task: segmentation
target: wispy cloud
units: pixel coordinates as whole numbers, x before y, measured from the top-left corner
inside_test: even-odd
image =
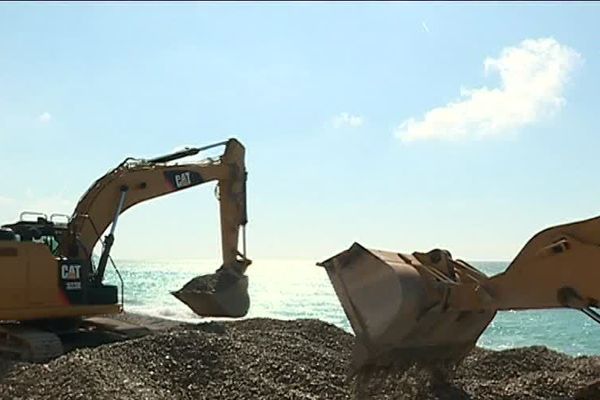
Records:
[[[405,120],[397,127],[395,134],[404,141],[411,141],[423,139],[453,139],[504,134],[536,121],[557,111],[566,103],[563,94],[565,86],[574,67],[582,61],[582,56],[573,49],[561,44],[552,38],[526,39],[516,46],[504,48],[498,58],[485,58],[484,63],[485,73],[498,72],[502,83],[496,88],[483,87],[472,89],[460,89],[460,99],[427,111],[421,119],[410,118]]]
[[[353,115],[347,112],[343,112],[333,117],[332,121],[334,128],[341,128],[345,127],[356,128],[362,126],[364,122],[364,117],[357,115]]]
[[[51,121],[52,117],[52,115],[48,112],[43,112],[38,118],[40,122],[44,123],[48,123]]]
[[[430,30],[428,26],[425,21],[422,21],[421,24],[423,29],[426,33],[430,33]]]

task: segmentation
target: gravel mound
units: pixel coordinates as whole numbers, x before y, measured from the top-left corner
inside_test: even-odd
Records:
[[[448,382],[442,383],[434,381],[427,372],[414,366],[404,371],[391,369],[375,371],[350,379],[346,376],[354,337],[335,326],[316,320],[285,321],[266,319],[251,319],[232,322],[216,322],[176,327],[142,338],[89,349],[76,350],[46,364],[28,364],[0,361],[0,399],[303,399],[574,399],[577,391],[587,400],[597,400],[593,381],[600,377],[600,357],[584,357],[572,358],[541,347],[535,347],[496,352],[476,348],[456,370]]]
[[[414,366],[373,370],[360,374],[355,381],[354,394],[356,398],[368,399],[471,400],[475,399],[488,400],[536,400],[541,399],[564,400],[568,399],[589,400],[600,400],[600,382],[596,381],[600,376],[600,357],[573,357],[553,351],[541,346],[528,347],[501,351],[497,351],[475,348],[450,375],[447,381],[441,382],[427,370]]]

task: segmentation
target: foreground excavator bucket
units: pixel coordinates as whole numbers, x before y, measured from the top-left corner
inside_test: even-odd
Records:
[[[325,268],[357,338],[353,363],[355,369],[368,365],[380,365],[400,361],[412,361],[457,362],[470,350],[498,310],[540,309],[565,307],[580,311],[600,324],[600,284],[600,217],[548,228],[533,236],[503,273],[490,277],[463,261],[453,259],[448,251],[436,249],[426,253],[405,254],[368,249],[355,243],[347,250],[319,264]]]
[[[495,315],[495,311],[449,311],[444,308],[445,285],[453,283],[453,277],[445,271],[422,263],[416,256],[368,249],[356,243],[347,250],[319,264],[325,268],[342,306],[356,336],[352,365],[355,370],[368,365],[385,365],[399,360],[430,361],[453,361],[461,359],[474,345],[480,335]],[[442,261],[449,256],[445,251],[435,250],[422,256]],[[469,267],[469,274],[483,274]],[[442,281],[437,285],[437,278]]]
[[[220,270],[213,274],[204,275],[194,278],[187,283],[179,290],[171,293],[185,304],[195,313],[200,316],[207,317],[225,317],[238,318],[246,315],[250,305],[250,301],[248,291],[248,277],[245,275],[239,275],[232,271],[226,270]]]

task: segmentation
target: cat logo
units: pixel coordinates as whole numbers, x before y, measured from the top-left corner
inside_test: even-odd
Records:
[[[175,175],[175,182],[177,189],[189,186],[192,184],[191,175],[190,177],[190,172],[183,172],[183,173]]]
[[[61,276],[62,280],[80,280],[80,270],[81,266],[79,265],[73,264],[75,265],[69,265],[65,264],[61,266]]]
[[[173,170],[169,171],[165,171],[164,176],[169,189],[172,190],[179,190],[187,188],[204,182],[201,175],[198,173],[193,171],[179,170]]]

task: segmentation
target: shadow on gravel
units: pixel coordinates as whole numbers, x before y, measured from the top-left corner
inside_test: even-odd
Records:
[[[431,393],[439,400],[474,400],[469,394],[462,389],[451,384],[445,383],[439,383],[441,384],[432,385],[431,389]]]
[[[64,352],[65,354],[77,349],[88,348],[93,348],[108,344],[127,340],[127,338],[108,332],[98,331],[93,331],[89,332],[81,332],[65,334],[61,335],[61,340],[63,344]]]
[[[18,362],[10,360],[8,360],[0,358],[0,383],[2,383],[7,375],[11,372],[18,366]]]
[[[78,333],[61,335],[61,341],[63,342],[64,354],[70,353],[73,350],[85,348],[94,348],[103,345],[125,340],[123,338],[113,334],[104,332],[90,332],[88,333]],[[28,362],[6,358],[0,356],[0,384],[4,382],[7,376],[21,368],[35,363]],[[44,364],[42,361],[38,364]]]

